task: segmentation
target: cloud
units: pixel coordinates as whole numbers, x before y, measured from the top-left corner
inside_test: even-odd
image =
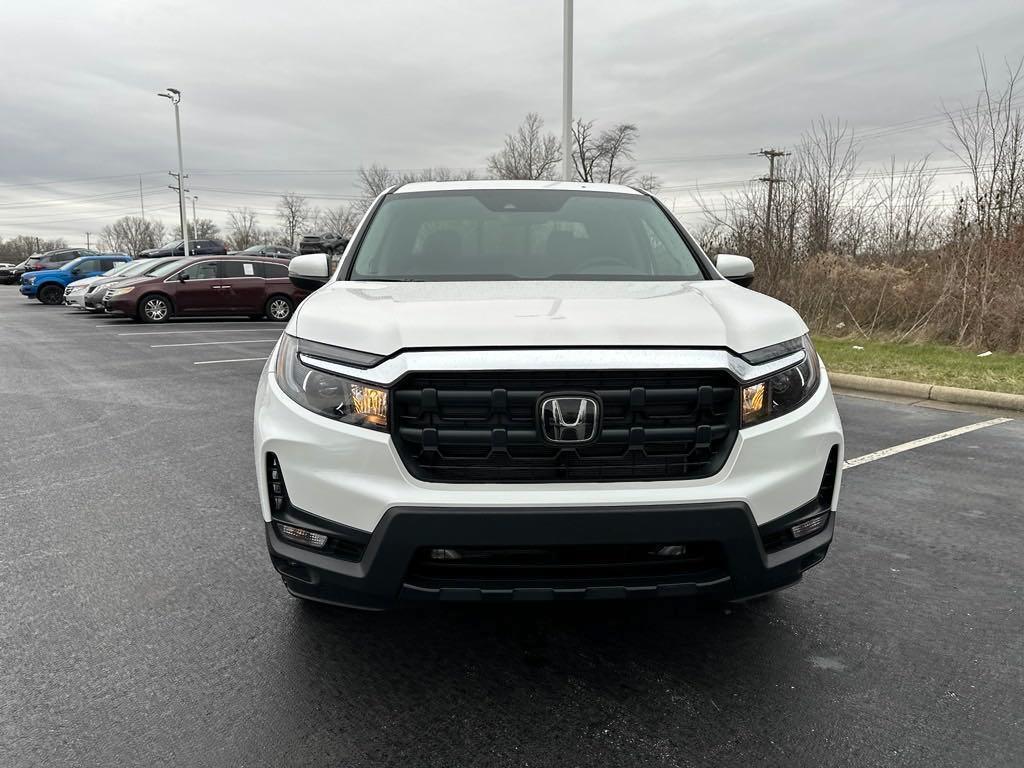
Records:
[[[349,170],[375,161],[406,169],[438,165],[480,168],[527,111],[539,111],[558,133],[561,101],[561,3],[547,0],[320,2],[170,2],[7,0],[0,65],[8,78],[0,94],[0,237],[29,231],[77,238],[84,225],[97,227],[132,209],[140,172],[151,208],[174,204],[165,172],[177,164],[170,106],[154,94],[169,84],[181,89],[186,166],[194,170],[200,211],[222,220],[228,208],[245,204],[266,211],[263,224],[272,224],[273,193],[289,190],[333,199],[354,193],[353,173],[281,173],[302,170]],[[1023,55],[1024,6],[1015,0],[982,2],[816,2],[788,0],[773,3],[580,0],[576,3],[575,112],[605,122],[628,120],[641,126],[638,159],[670,185],[752,178],[763,171],[761,162],[744,154],[767,145],[792,146],[817,115],[840,116],[859,131],[935,113],[942,103],[971,98],[978,85],[977,50],[996,63]],[[927,126],[865,146],[865,161],[909,160],[940,149],[941,126]],[[25,187],[13,184],[116,175],[124,178]],[[81,199],[98,194],[121,195],[112,199]],[[704,155],[730,156],[719,160],[693,160]]]

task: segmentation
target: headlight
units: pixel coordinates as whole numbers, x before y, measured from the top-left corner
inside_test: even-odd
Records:
[[[300,405],[320,415],[341,422],[383,431],[388,430],[388,390],[309,367],[299,359],[298,343],[294,337],[284,334],[282,338],[277,358],[275,374],[278,384],[288,396]]]
[[[804,335],[799,341],[799,346],[805,353],[804,359],[798,364],[772,375],[764,380],[744,387],[742,391],[741,406],[741,426],[745,427],[761,423],[792,411],[805,403],[815,391],[820,381],[819,360],[809,336]]]
[[[23,282],[26,284],[34,284],[35,280],[35,276],[27,276],[23,278]]]
[[[114,297],[127,294],[134,291],[135,287],[125,287],[121,288],[112,289],[108,292],[108,296]]]

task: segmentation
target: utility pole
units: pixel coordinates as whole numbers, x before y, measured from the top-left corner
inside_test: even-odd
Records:
[[[181,135],[179,105],[181,97],[180,90],[168,87],[165,92],[157,95],[168,99],[173,103],[174,107],[178,156],[178,182],[180,224],[182,232],[184,252],[186,256],[190,255],[189,240],[187,228],[183,181],[185,177],[183,166],[183,159]]]
[[[140,173],[139,178],[139,187],[140,201],[141,215],[143,222],[145,222],[145,218],[144,199],[143,194],[142,177]]]
[[[196,206],[197,196],[192,195],[191,200],[192,204],[193,222],[193,234],[198,240],[198,221],[196,213]]]
[[[774,200],[774,188],[776,184],[786,180],[775,176],[775,158],[789,156],[790,153],[773,148],[765,149],[749,154],[766,157],[769,161],[769,172],[767,177],[759,177],[759,181],[768,184],[765,223],[765,243],[767,248],[771,248],[771,232],[772,212]]]
[[[86,231],[87,249],[87,250],[91,250],[91,246],[90,237],[91,233],[87,232]]]
[[[572,177],[571,138],[573,82],[573,0],[564,0],[563,13],[563,155],[563,179],[568,182]]]
[[[191,190],[187,188],[182,189],[183,185],[181,179],[178,174],[170,171],[167,173],[177,181],[177,185],[168,185],[168,188],[179,194],[179,199],[183,200],[185,194],[190,194]],[[182,236],[187,245],[188,237],[187,229],[182,229]],[[185,174],[184,178],[187,179],[189,178],[188,174]]]

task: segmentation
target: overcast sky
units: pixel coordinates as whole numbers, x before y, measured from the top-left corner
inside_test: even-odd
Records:
[[[261,225],[273,226],[275,196],[288,190],[307,194],[318,206],[338,205],[355,193],[353,168],[377,162],[401,169],[441,165],[484,170],[487,158],[528,111],[538,111],[556,134],[561,122],[561,0],[334,0],[330,2],[242,0],[3,0],[0,48],[0,237],[28,234],[65,237],[75,245],[121,215],[139,212],[138,174],[142,174],[146,212],[172,224],[177,212],[166,172],[176,166],[172,109],[156,92],[169,85],[181,89],[185,162],[200,214],[222,223],[228,209],[244,204],[261,211]],[[899,129],[865,141],[861,157],[869,168],[894,154],[900,163],[931,153],[935,165],[953,165],[936,112],[974,99],[979,83],[977,53],[984,53],[993,72],[1024,55],[1024,3],[1019,0],[811,1],[576,0],[575,113],[603,124],[629,120],[641,128],[636,162],[662,179],[665,199],[692,221],[691,185],[743,181],[765,172],[765,162],[745,154],[765,146],[791,147],[816,116],[840,117],[866,137],[888,125]]]

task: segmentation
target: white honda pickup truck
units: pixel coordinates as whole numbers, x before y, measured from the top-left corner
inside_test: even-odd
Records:
[[[289,267],[292,282],[316,291],[299,306],[262,372],[255,404],[254,435],[258,488],[270,558],[291,594],[304,599],[370,609],[385,609],[399,600],[515,601],[689,597],[742,600],[787,587],[824,558],[833,537],[843,460],[843,433],[827,377],[800,317],[788,306],[747,288],[754,275],[751,260],[727,254],[710,260],[664,205],[648,193],[625,186],[581,183],[481,181],[403,184],[376,198],[335,268],[322,253],[295,257]]]

